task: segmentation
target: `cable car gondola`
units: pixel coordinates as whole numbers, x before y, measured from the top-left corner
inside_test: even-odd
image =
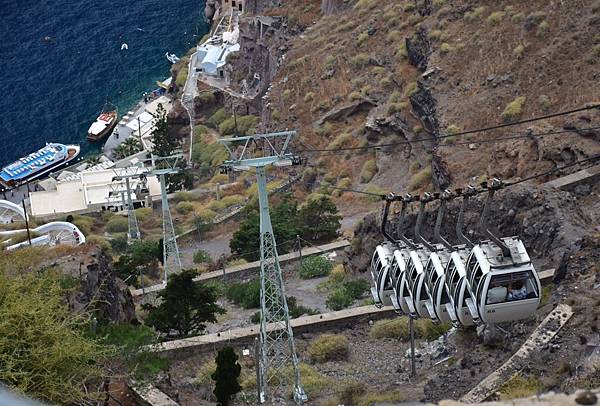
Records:
[[[493,324],[508,321],[513,321],[526,318],[535,313],[540,301],[541,283],[522,241],[516,237],[497,238],[487,227],[487,216],[490,204],[496,190],[502,187],[500,180],[494,179],[488,190],[488,194],[478,228],[490,239],[474,245],[467,262],[466,271],[467,287],[471,296],[465,300],[475,323]]]
[[[371,275],[374,286],[371,288],[371,292],[375,305],[380,307],[392,304],[388,296],[392,293],[392,287],[389,275],[390,268],[394,247],[390,242],[384,242],[377,246],[374,252],[371,263]]]

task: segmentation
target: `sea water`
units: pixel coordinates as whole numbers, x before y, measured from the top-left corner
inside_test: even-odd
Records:
[[[86,139],[87,129],[101,111],[106,100],[116,105],[121,117],[142,98],[142,93],[156,89],[156,80],[163,80],[170,75],[170,64],[165,57],[166,51],[182,56],[204,36],[209,29],[202,16],[205,0],[0,0],[0,75],[2,94],[0,98],[0,167],[43,146],[47,142],[76,143],[82,145],[82,155],[99,150],[101,145],[88,143]],[[127,44],[128,50],[121,50],[122,44]]]

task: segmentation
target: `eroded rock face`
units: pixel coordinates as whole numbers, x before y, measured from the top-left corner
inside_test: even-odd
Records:
[[[85,260],[82,267],[82,284],[80,289],[75,296],[70,302],[71,306],[75,310],[81,310],[85,308],[93,309],[98,320],[105,320],[113,322],[129,322],[135,319],[135,308],[131,294],[126,284],[116,276],[113,270],[111,259],[105,252],[99,248],[92,251]]]
[[[420,28],[415,34],[413,38],[406,38],[406,48],[409,60],[412,65],[424,72],[427,68],[430,51],[430,42],[426,31],[424,28]]]

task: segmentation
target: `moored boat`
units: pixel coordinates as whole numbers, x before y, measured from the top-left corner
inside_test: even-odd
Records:
[[[111,111],[105,111],[100,114],[96,120],[89,128],[87,137],[89,141],[97,141],[101,140],[105,137],[110,134],[117,122],[117,114],[118,116],[116,109]]]
[[[56,143],[49,143],[42,148],[4,167],[0,172],[0,186],[7,189],[15,187],[59,169],[66,166],[78,156],[80,152],[80,145],[67,145]]]

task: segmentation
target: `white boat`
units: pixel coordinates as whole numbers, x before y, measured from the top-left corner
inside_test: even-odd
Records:
[[[180,59],[181,58],[177,57],[174,53],[168,54],[170,53],[166,52],[165,57],[173,64],[177,63]]]

